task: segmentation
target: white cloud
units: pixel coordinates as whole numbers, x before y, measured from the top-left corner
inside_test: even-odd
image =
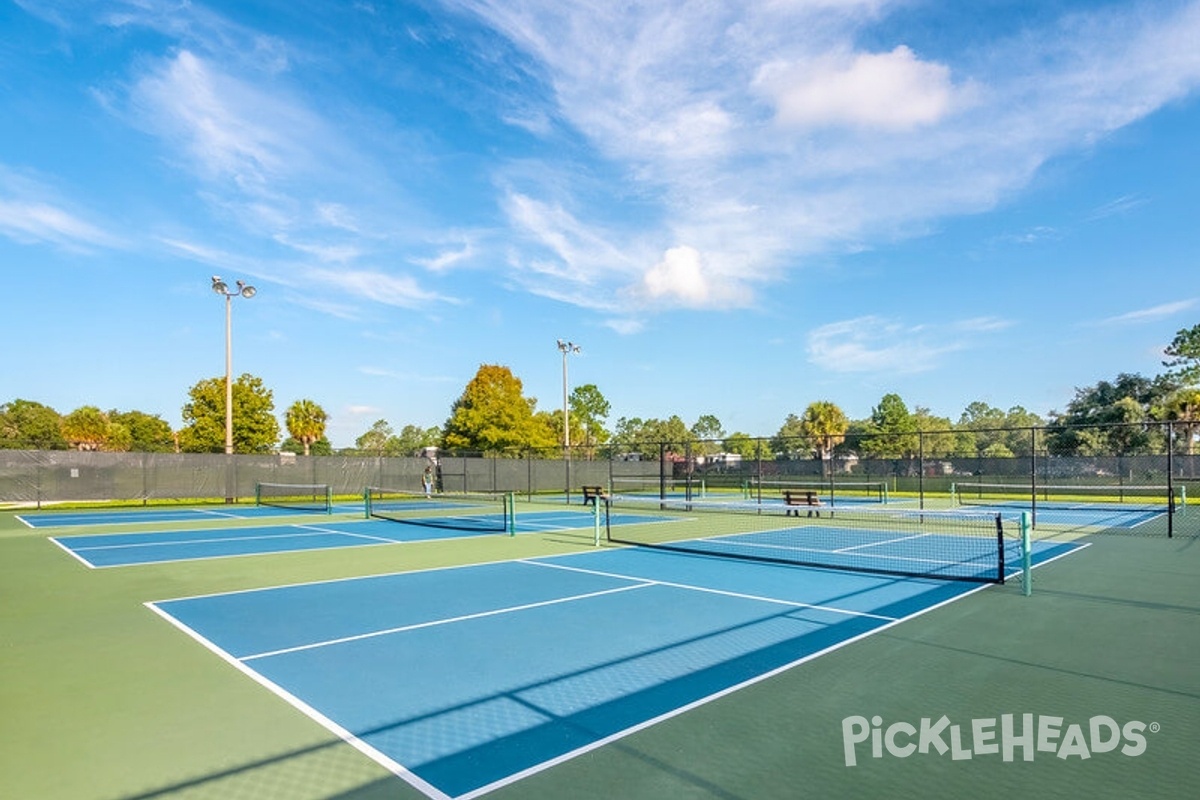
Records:
[[[39,176],[0,165],[0,233],[22,244],[49,243],[70,250],[87,250],[93,248],[120,248],[126,244],[121,238],[86,218],[91,214],[68,208],[76,204],[61,199],[61,193]]]
[[[902,45],[887,53],[863,53],[826,56],[808,61],[776,61],[763,66],[756,77],[754,85],[768,96],[777,110],[777,118],[782,124],[801,128],[845,125],[894,130],[903,130],[935,124],[951,112],[956,102],[964,93],[952,85],[949,68],[941,64],[919,60],[908,47]]]
[[[442,251],[435,256],[427,259],[417,258],[412,259],[413,262],[432,272],[441,272],[449,270],[462,263],[468,261],[477,254],[476,246],[471,242],[465,242],[460,248]]]
[[[298,131],[312,132],[323,127],[321,121],[297,105],[223,72],[218,66],[185,49],[140,79],[132,90],[133,101],[145,126],[174,142],[186,152],[194,169],[206,178],[227,180],[244,192],[257,193],[272,178],[311,162],[307,147],[295,136]]]
[[[643,273],[638,284],[629,288],[629,294],[651,307],[674,306],[689,308],[728,307],[742,305],[749,301],[749,293],[737,281],[713,272],[706,264],[701,253],[693,247],[683,245],[667,249],[659,261]]]
[[[952,328],[965,332],[994,332],[1008,329],[1014,326],[1014,321],[992,316],[983,316],[960,321],[952,324]]]
[[[102,229],[59,207],[44,202],[25,200],[7,200],[0,198],[0,233],[22,243],[48,242],[72,249],[84,249],[94,247],[112,248],[120,245],[120,240]]]
[[[940,356],[960,348],[959,344],[930,344],[928,334],[922,326],[907,326],[895,321],[872,316],[866,316],[825,325],[811,331],[807,338],[807,351],[810,361],[820,367],[835,372],[858,372],[911,373],[927,371],[936,367]]]
[[[304,280],[322,289],[352,295],[382,304],[413,309],[422,309],[438,303],[457,303],[453,299],[422,288],[411,276],[395,275],[369,270],[331,270],[316,268],[304,271]]]
[[[1089,222],[1126,214],[1146,204],[1150,201],[1142,195],[1132,194],[1119,197],[1095,209],[1084,218]]]
[[[1102,325],[1115,324],[1137,324],[1154,322],[1171,317],[1195,307],[1198,301],[1195,297],[1183,300],[1166,303],[1148,308],[1133,311],[1104,319],[1098,323]]]
[[[348,405],[345,410],[348,415],[356,417],[371,415],[377,415],[383,413],[383,409],[376,406],[368,405]]]
[[[813,330],[807,336],[806,348],[810,362],[822,368],[839,373],[868,372],[890,374],[905,374],[923,372],[937,368],[947,354],[967,349],[974,345],[972,335],[993,333],[1013,326],[1011,321],[993,317],[982,317],[937,324],[913,324],[873,315],[869,315],[824,325]]]
[[[1200,78],[1200,3],[1118,6],[1070,15],[1040,28],[1027,26],[1010,38],[975,41],[925,59],[901,39],[867,51],[858,44],[893,4],[885,2],[663,3],[613,6],[567,0],[527,0],[517,3],[451,0],[505,36],[532,59],[554,95],[547,115],[581,133],[620,178],[622,193],[655,200],[654,212],[615,226],[569,184],[505,193],[510,222],[536,244],[510,258],[519,269],[538,273],[537,292],[597,307],[580,288],[642,281],[642,298],[671,307],[684,303],[739,304],[789,271],[803,268],[809,255],[859,249],[871,242],[922,233],[942,217],[988,210],[1023,188],[1046,160],[1092,145],[1099,138],[1197,90]],[[700,275],[659,255],[683,242],[702,255]],[[564,170],[564,161],[545,157],[544,171]],[[552,211],[570,208],[569,220]],[[722,284],[741,287],[721,295]]]

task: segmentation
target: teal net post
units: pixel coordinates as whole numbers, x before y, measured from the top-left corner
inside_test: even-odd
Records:
[[[1024,596],[1030,596],[1032,591],[1031,572],[1032,563],[1031,554],[1030,517],[1029,512],[1022,512],[1020,525],[1021,531],[1022,565],[1022,592]]]
[[[882,485],[881,498],[881,503],[886,504],[889,502],[889,496],[888,487],[885,481]]]
[[[364,489],[363,495],[364,519],[370,519],[371,515],[371,492],[369,487]]]
[[[601,541],[601,526],[602,522],[601,513],[601,498],[594,498],[593,504],[594,546],[599,546]]]
[[[515,493],[510,491],[504,495],[504,513],[506,520],[506,525],[509,536],[515,536],[516,532],[516,516]]]
[[[326,485],[326,514],[332,515],[334,510],[332,485]]]

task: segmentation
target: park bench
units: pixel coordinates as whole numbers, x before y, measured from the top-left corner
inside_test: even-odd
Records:
[[[608,495],[603,486],[583,486],[582,488],[584,499],[584,505],[594,504],[597,499],[603,500],[607,500]]]
[[[815,490],[783,489],[782,493],[787,507],[785,514],[799,516],[801,507],[806,508],[808,517],[815,515],[820,517],[820,507],[822,503]]]

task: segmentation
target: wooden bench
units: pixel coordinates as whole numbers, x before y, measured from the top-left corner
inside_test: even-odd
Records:
[[[582,490],[584,498],[584,505],[593,504],[598,500],[607,500],[608,495],[603,486],[582,486]]]
[[[821,516],[820,507],[822,503],[815,490],[782,489],[782,493],[787,507],[785,515],[800,515],[800,507],[806,507],[809,517],[814,515]]]

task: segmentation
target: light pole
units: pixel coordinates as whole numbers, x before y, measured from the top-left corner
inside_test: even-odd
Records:
[[[580,347],[569,341],[559,339],[556,344],[562,355],[563,386],[564,450],[568,459],[570,450],[569,428],[567,358],[569,354],[580,354]]]
[[[225,437],[224,448],[226,455],[231,455],[233,451],[232,398],[232,362],[231,319],[232,297],[241,296],[249,299],[255,296],[256,289],[240,280],[236,281],[236,290],[231,291],[228,285],[218,276],[212,276],[212,288],[215,293],[224,297],[226,302],[225,332],[226,356],[225,387]]]

